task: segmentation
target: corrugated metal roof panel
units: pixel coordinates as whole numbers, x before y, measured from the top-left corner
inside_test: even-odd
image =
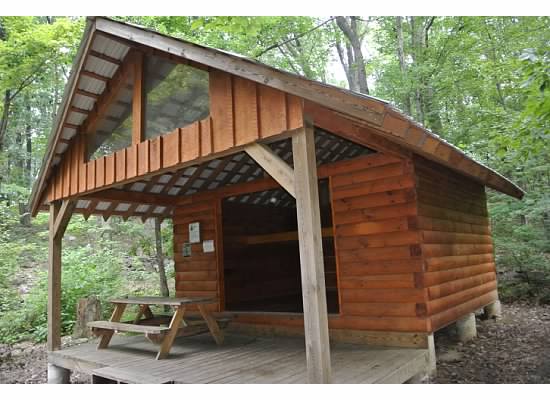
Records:
[[[105,210],[109,207],[111,203],[110,202],[106,202],[100,201],[96,206],[96,210],[104,211]]]
[[[149,208],[149,206],[147,205],[140,205],[136,208],[136,212],[141,213],[145,213]]]
[[[112,40],[104,36],[98,35],[94,40],[92,45],[92,49],[98,52],[119,60],[123,59],[129,50],[129,47],[117,41]]]
[[[61,134],[61,137],[68,140],[72,138],[76,133],[76,130],[72,128],[64,128]]]
[[[90,97],[81,95],[80,94],[76,94],[73,99],[72,105],[76,107],[88,110],[92,109],[95,103],[94,99]]]
[[[88,57],[86,61],[84,69],[87,71],[89,71],[105,77],[112,78],[112,77],[118,68],[118,66],[103,60],[93,57]]]
[[[81,76],[78,88],[83,90],[97,94],[102,94],[105,89],[106,85],[104,82],[94,79],[90,78],[86,76]]]
[[[55,153],[59,154],[63,153],[67,150],[68,146],[68,144],[59,142],[56,147],[55,149]]]
[[[124,212],[125,212],[130,208],[130,204],[126,203],[119,203],[115,209],[115,211]]]
[[[154,185],[150,190],[151,193],[153,193],[157,194],[161,192],[163,190],[164,186],[162,185]]]
[[[158,180],[159,183],[164,183],[162,184],[166,183],[171,179],[171,175],[162,175]]]
[[[142,192],[146,185],[145,183],[141,182],[135,182],[132,186],[130,190],[140,192]]]
[[[81,113],[75,112],[70,112],[68,117],[67,120],[68,123],[76,125],[81,125],[84,120],[86,119],[86,115]]]
[[[178,194],[181,189],[178,187],[173,187],[169,190],[168,194],[171,195],[173,195],[174,196]]]
[[[90,200],[78,200],[76,207],[79,208],[84,209],[88,207],[91,202]]]

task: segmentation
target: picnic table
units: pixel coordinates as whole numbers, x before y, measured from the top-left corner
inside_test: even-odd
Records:
[[[197,307],[217,345],[223,344],[223,335],[216,321],[205,306],[216,303],[215,298],[195,297],[183,297],[179,298],[165,297],[128,297],[110,300],[115,306],[114,310],[109,321],[94,321],[87,324],[100,338],[97,348],[102,349],[107,348],[115,332],[127,332],[142,333],[152,342],[160,344],[160,348],[156,357],[157,361],[167,357],[174,341],[183,325],[187,326],[184,316],[187,306],[192,305]],[[167,318],[155,318],[151,310],[150,305],[167,306],[175,309],[174,315]],[[139,305],[138,313],[133,322],[120,322],[127,305]],[[162,326],[162,322],[168,322],[168,326]]]

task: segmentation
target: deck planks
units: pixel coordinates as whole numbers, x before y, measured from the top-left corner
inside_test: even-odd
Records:
[[[307,382],[305,351],[303,338],[276,337],[272,338],[256,338],[240,335],[227,335],[223,346],[217,346],[208,333],[191,337],[179,338],[174,342],[170,358],[165,360],[153,360],[158,347],[139,336],[116,336],[108,349],[96,350],[95,343],[89,343],[49,353],[49,362],[87,374],[93,374],[126,383],[283,383],[303,383]],[[402,383],[427,367],[426,349],[389,348],[340,343],[331,345],[333,378],[333,383]]]

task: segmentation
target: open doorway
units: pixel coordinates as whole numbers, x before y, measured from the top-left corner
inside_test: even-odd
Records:
[[[225,198],[222,203],[225,310],[230,311],[297,312],[303,312],[296,212],[295,200],[282,189],[270,190]],[[319,180],[320,213],[323,237],[323,249],[328,313],[339,313],[338,293],[330,195],[328,180]]]

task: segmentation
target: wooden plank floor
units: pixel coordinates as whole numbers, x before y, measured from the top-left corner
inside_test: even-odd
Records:
[[[152,344],[142,336],[129,336],[115,335],[108,349],[96,350],[96,343],[88,343],[49,353],[49,362],[61,367],[128,383],[306,383],[306,364],[303,338],[255,338],[239,335],[227,335],[223,346],[217,346],[209,334],[195,336],[178,338],[175,342],[169,358],[164,360],[154,360],[159,347]],[[427,351],[422,349],[384,348],[353,344],[333,343],[331,347],[332,365],[332,382],[337,383],[402,383],[423,370],[427,364]]]

